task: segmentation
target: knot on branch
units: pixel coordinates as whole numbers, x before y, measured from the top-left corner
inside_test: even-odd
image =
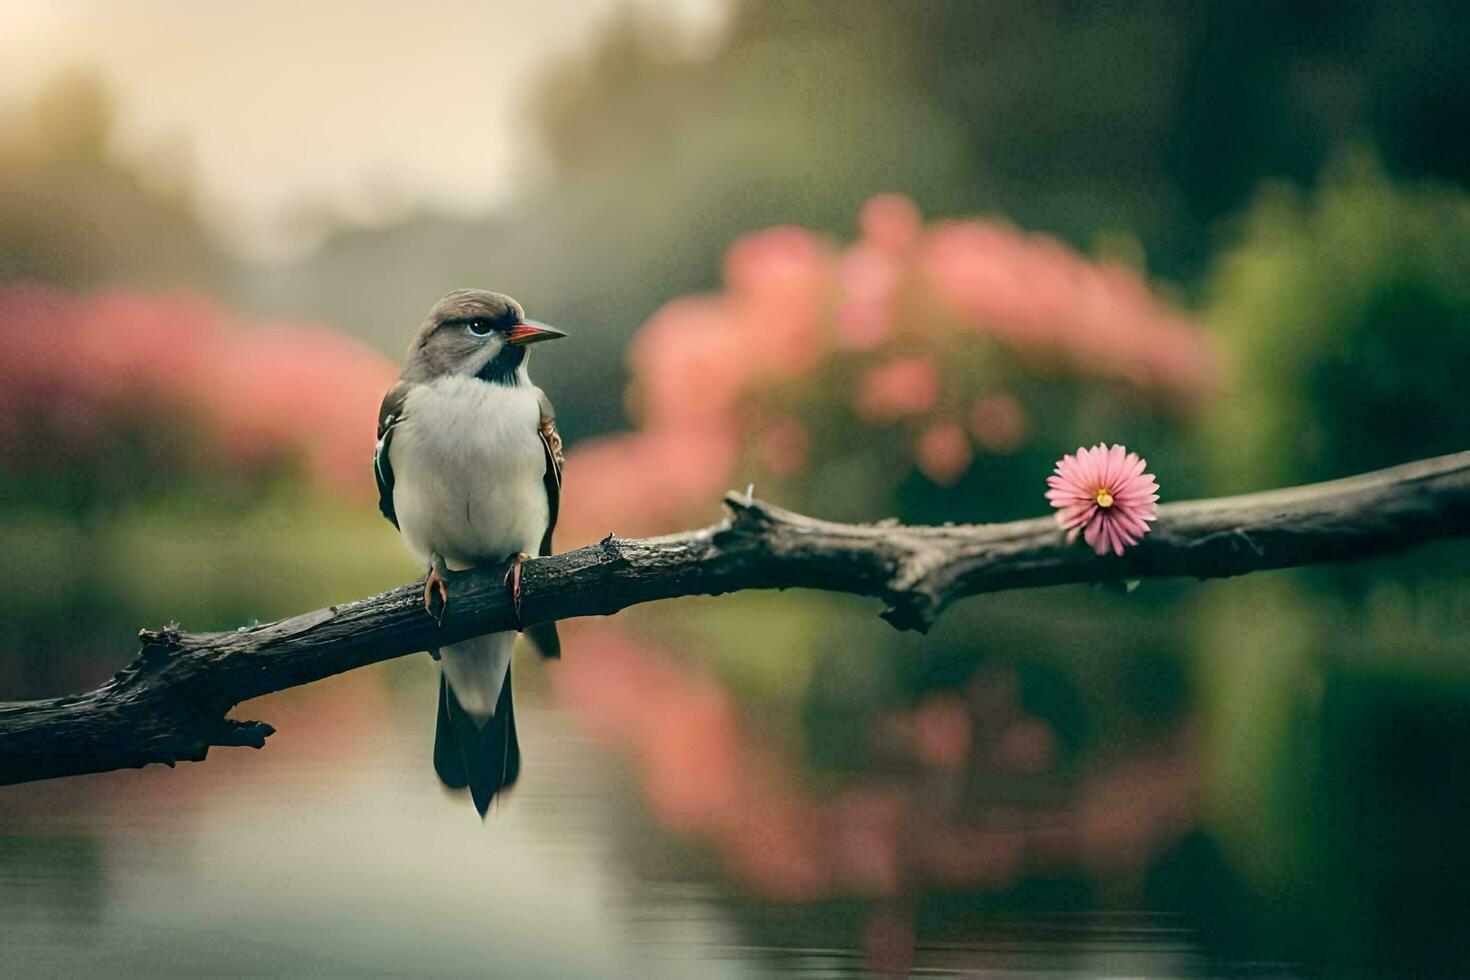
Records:
[[[208,710],[186,710],[180,716],[163,708],[152,721],[160,727],[148,740],[148,746],[142,751],[148,761],[160,762],[171,767],[182,761],[205,761],[212,746],[264,748],[266,739],[277,730],[271,725],[261,721],[233,719],[215,716]]]
[[[138,639],[145,647],[160,648],[164,650],[176,650],[182,647],[181,632],[177,621],[171,621],[161,630],[153,630],[145,628],[141,628],[138,633]]]
[[[225,718],[221,721],[219,729],[211,741],[215,745],[225,746],[263,748],[268,737],[277,731],[271,724],[259,721],[248,721]]]
[[[626,564],[627,557],[620,541],[614,533],[610,532],[598,543],[603,554],[612,562]]]
[[[174,655],[184,648],[183,636],[176,621],[170,623],[162,630],[139,629],[138,637],[142,644],[135,659],[126,665],[113,676],[112,685],[119,690],[128,689],[146,682],[149,676],[158,673]]]
[[[724,496],[723,503],[728,514],[727,521],[713,529],[714,542],[725,549],[738,544],[772,547],[783,532],[798,528],[804,524],[809,526],[815,524],[813,520],[787,511],[744,493],[730,491]]]
[[[731,490],[727,492],[723,499],[723,503],[729,515],[730,528],[742,528],[748,530],[763,529],[772,525],[782,523],[779,509],[750,495]]]
[[[947,605],[947,586],[938,578],[949,563],[948,557],[937,549],[918,546],[898,560],[898,567],[887,586],[885,597],[889,605],[880,616],[897,629],[927,633]]]

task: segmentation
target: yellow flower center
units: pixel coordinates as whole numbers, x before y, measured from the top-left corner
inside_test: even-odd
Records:
[[[1103,508],[1109,508],[1113,505],[1114,500],[1108,489],[1104,488],[1099,488],[1096,494],[1096,501],[1099,506]]]

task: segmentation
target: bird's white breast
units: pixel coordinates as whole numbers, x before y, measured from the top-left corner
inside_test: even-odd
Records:
[[[444,558],[452,570],[501,561],[514,552],[537,553],[550,516],[544,483],[545,456],[538,432],[540,413],[537,390],[528,384],[509,386],[467,377],[447,377],[417,386],[407,395],[402,420],[391,443],[390,460],[395,480],[393,503],[403,536],[413,555],[428,564],[432,552]]]

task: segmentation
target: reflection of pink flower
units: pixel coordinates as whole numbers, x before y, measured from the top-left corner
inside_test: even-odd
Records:
[[[595,739],[626,751],[634,760],[653,815],[665,826],[705,835],[713,841],[738,876],[760,894],[782,900],[813,899],[832,890],[834,875],[829,819],[822,804],[803,795],[784,760],[753,744],[727,691],[710,675],[678,664],[633,642],[615,624],[567,623],[567,633],[582,648],[597,648],[599,656],[581,658],[553,676],[552,684]]]
[[[867,969],[877,976],[907,976],[911,974],[917,938],[912,912],[894,903],[877,904],[869,914],[861,935]]]
[[[923,413],[935,405],[939,387],[939,375],[933,361],[923,356],[912,356],[891,361],[867,371],[860,380],[854,406],[860,416],[869,422],[883,422]]]
[[[562,703],[590,737],[628,758],[655,821],[706,842],[740,884],[764,899],[789,902],[853,896],[873,900],[874,917],[863,933],[869,968],[906,972],[914,939],[904,902],[929,885],[1004,892],[1030,873],[1044,876],[1068,869],[1113,874],[1143,869],[1198,824],[1201,777],[1196,740],[1188,730],[1140,747],[1120,760],[1085,769],[1072,792],[1029,808],[1020,821],[1012,798],[964,791],[976,774],[984,781],[993,773],[1042,776],[1050,786],[1057,763],[1058,738],[1048,722],[1023,710],[1015,670],[995,663],[979,669],[965,696],[934,694],[876,745],[915,778],[895,779],[888,767],[833,794],[813,792],[800,767],[751,726],[720,681],[707,670],[628,635],[625,621],[585,619],[564,623],[568,643],[599,655],[571,658],[549,678]],[[961,806],[935,806],[937,800],[956,800]]]
[[[990,761],[1003,771],[1018,773],[1043,773],[1054,764],[1056,751],[1056,740],[1052,727],[1037,717],[1027,716],[1012,721],[1000,734],[990,756]]]
[[[951,420],[932,425],[921,435],[916,450],[918,468],[932,481],[943,486],[952,485],[962,477],[972,461],[973,451],[969,440],[962,426]]]
[[[1120,445],[1109,447],[1099,444],[1091,449],[1079,448],[1076,455],[1066,455],[1057,463],[1055,475],[1048,478],[1047,498],[1057,510],[1056,519],[1059,526],[1074,533],[1081,528],[1086,542],[1101,556],[1111,550],[1121,556],[1125,547],[1137,544],[1149,530],[1148,523],[1156,519],[1157,484],[1152,475],[1145,472],[1146,462]]]
[[[929,765],[940,768],[957,769],[966,762],[971,746],[972,736],[970,714],[963,701],[957,697],[950,695],[930,699],[919,707],[914,716],[915,748],[919,759]]]

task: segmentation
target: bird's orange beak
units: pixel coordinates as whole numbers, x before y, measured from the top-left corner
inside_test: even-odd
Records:
[[[525,320],[512,327],[506,334],[506,340],[507,344],[522,346],[534,343],[561,338],[567,335],[564,331],[540,322],[529,320]]]

